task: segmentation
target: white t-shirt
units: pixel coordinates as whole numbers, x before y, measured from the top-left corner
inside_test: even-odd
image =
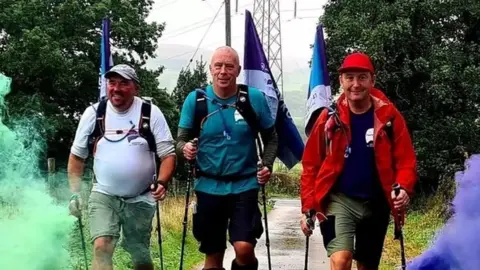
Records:
[[[136,96],[132,105],[126,112],[118,112],[108,101],[105,118],[105,132],[103,137],[97,142],[94,157],[94,172],[96,180],[92,190],[106,194],[122,197],[134,197],[124,200],[128,202],[145,201],[153,204],[154,201],[150,191],[140,196],[151,184],[155,175],[155,160],[146,140],[138,134],[141,113],[142,99]],[[174,155],[174,142],[168,125],[163,114],[157,106],[152,104],[150,127],[155,138],[158,156],[162,158],[168,155]],[[88,138],[95,128],[97,103],[86,109],[81,118],[78,126],[73,144],[71,148],[71,153],[84,159],[88,157]]]

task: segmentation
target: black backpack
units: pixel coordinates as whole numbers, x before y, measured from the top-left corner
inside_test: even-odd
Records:
[[[252,132],[256,137],[260,131],[259,119],[252,106],[249,97],[248,86],[243,84],[238,85],[237,99],[235,104],[239,113],[240,113],[252,131]],[[191,139],[199,137],[202,127],[203,121],[206,117],[208,113],[207,103],[207,99],[205,96],[205,88],[201,88],[201,91],[196,90],[196,99],[194,120],[193,127],[193,135]],[[226,109],[226,105],[217,104],[224,109]],[[211,101],[215,104],[216,100]]]
[[[155,138],[151,130],[150,122],[151,110],[151,101],[143,99],[141,110],[141,116],[138,124],[139,130],[139,136],[143,137],[147,142],[149,146],[149,150],[154,153],[157,168],[155,169],[157,174],[160,165],[159,162],[160,160],[156,152],[156,143]],[[89,153],[93,156],[95,152],[98,141],[103,137],[105,130],[105,119],[107,104],[108,99],[105,98],[100,101],[98,107],[96,111],[96,118],[94,130],[90,135],[89,140]]]

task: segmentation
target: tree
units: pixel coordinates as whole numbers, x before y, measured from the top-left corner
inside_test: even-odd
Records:
[[[420,187],[427,188],[436,188],[441,178],[452,178],[453,173],[461,169],[466,156],[479,149],[480,144],[478,119],[480,95],[480,87],[476,80],[477,75],[480,71],[480,16],[480,5],[478,1],[466,0],[461,2],[436,0],[414,1],[405,0],[387,1],[368,0],[364,1],[331,1],[325,5],[325,12],[319,21],[325,25],[328,61],[331,79],[334,89],[338,89],[338,75],[336,71],[348,51],[363,51],[370,55],[376,67],[377,79],[377,87],[381,88],[405,116],[413,138],[419,162],[419,170],[422,181]]]
[[[172,93],[172,96],[177,107],[181,110],[185,99],[190,92],[197,88],[200,88],[207,85],[207,78],[206,63],[201,58],[200,61],[196,61],[196,65],[193,70],[187,69],[181,69],[177,82],[177,84]]]
[[[101,19],[107,14],[111,20],[111,40],[114,63],[127,63],[136,67],[142,82],[142,94],[151,96],[159,103],[165,103],[168,97],[164,90],[158,89],[157,77],[162,73],[163,67],[151,71],[142,67],[148,57],[153,57],[157,47],[156,42],[164,29],[164,24],[149,23],[145,21],[153,4],[152,0],[111,1],[103,0],[86,0],[82,1],[72,0],[2,0],[0,12],[0,71],[13,79],[12,92],[7,98],[9,113],[12,117],[28,116],[34,114],[44,115],[47,133],[49,154],[56,157],[61,161],[66,159],[80,115],[90,103],[96,102],[98,95],[98,79],[100,60]],[[164,112],[171,118],[171,103]]]
[[[207,78],[206,63],[201,59],[200,61],[196,61],[196,65],[193,70],[187,69],[181,69],[177,82],[177,84],[173,91],[171,96],[175,103],[177,108],[181,111],[184,101],[189,93],[195,89],[202,87],[207,85]],[[185,179],[188,177],[186,169],[182,166],[177,168],[176,179]],[[174,128],[176,133],[178,121]]]

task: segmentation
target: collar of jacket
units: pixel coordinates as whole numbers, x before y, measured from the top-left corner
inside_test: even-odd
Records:
[[[370,91],[370,96],[372,100],[374,108],[375,122],[378,122],[382,124],[386,124],[392,117],[393,109],[391,105],[391,102],[382,91],[376,88],[372,88]],[[348,128],[350,124],[350,111],[347,100],[343,92],[338,99],[337,104],[338,113],[341,120]]]

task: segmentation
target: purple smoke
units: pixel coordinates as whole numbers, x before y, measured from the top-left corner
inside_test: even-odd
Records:
[[[457,184],[456,195],[452,202],[453,206],[454,214],[444,227],[438,232],[436,237],[429,249],[409,263],[407,267],[408,270],[454,270],[465,270],[480,269],[480,155],[473,155],[466,161],[466,170],[462,172],[458,172],[455,176]]]

